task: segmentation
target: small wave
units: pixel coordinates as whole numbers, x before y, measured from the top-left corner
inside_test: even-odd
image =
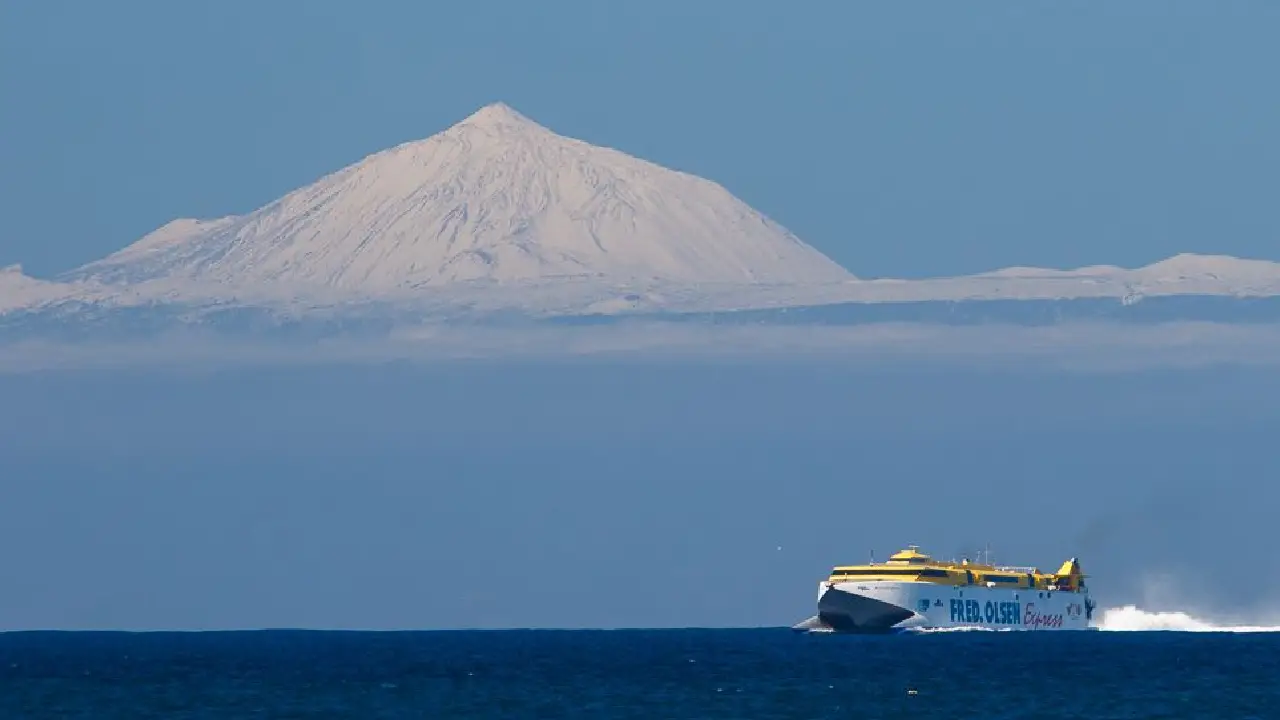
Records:
[[[1222,632],[1245,633],[1280,632],[1280,626],[1272,625],[1235,625],[1215,623],[1200,619],[1183,612],[1152,612],[1131,605],[1122,607],[1106,609],[1096,625],[1102,631],[1164,631],[1187,632]]]

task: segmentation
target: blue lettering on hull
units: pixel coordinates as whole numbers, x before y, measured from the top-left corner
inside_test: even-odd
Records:
[[[971,624],[982,623],[997,625],[1022,625],[1022,611],[1020,602],[986,601],[951,599],[949,607],[951,621],[957,623],[967,623]]]

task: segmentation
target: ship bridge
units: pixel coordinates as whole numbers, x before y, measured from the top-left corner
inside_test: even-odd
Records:
[[[933,563],[932,557],[920,551],[918,546],[910,545],[906,549],[895,553],[889,557],[888,563],[893,564],[923,565]]]

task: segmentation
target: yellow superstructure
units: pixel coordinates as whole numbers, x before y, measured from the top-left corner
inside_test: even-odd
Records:
[[[1044,573],[1033,567],[1009,567],[973,562],[968,559],[957,561],[939,561],[920,551],[914,544],[892,555],[886,562],[861,565],[837,566],[831,572],[829,582],[892,580],[926,582],[942,585],[969,586],[973,585],[1077,592],[1084,588],[1084,575],[1076,558],[1064,562],[1056,572]]]

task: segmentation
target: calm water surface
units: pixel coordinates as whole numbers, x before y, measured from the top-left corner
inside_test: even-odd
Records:
[[[810,636],[767,630],[404,632],[381,633],[286,631],[191,633],[12,633],[0,635],[0,717],[12,718],[905,718],[1280,718],[1280,634],[1136,633],[949,633],[879,637]]]

